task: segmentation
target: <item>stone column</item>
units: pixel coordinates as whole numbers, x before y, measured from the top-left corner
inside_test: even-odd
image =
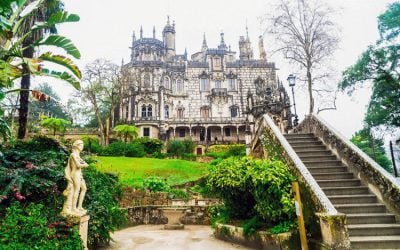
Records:
[[[79,227],[79,234],[82,240],[84,248],[86,250],[88,249],[87,245],[88,229],[88,224],[90,217],[89,215],[85,215],[81,217],[80,216]]]
[[[221,126],[221,141],[224,142],[224,135],[223,130],[223,126]]]
[[[132,97],[129,97],[128,100],[129,100],[128,103],[128,114],[127,121],[131,121],[132,119],[132,112],[131,108],[132,110],[132,104],[131,106],[132,101]]]
[[[208,134],[208,126],[205,126],[205,142],[207,145],[208,136],[207,138]]]
[[[165,119],[165,115],[164,111],[165,113],[164,96],[164,92],[163,87],[160,92],[160,120],[164,120]]]
[[[236,130],[237,142],[239,142],[239,128],[240,127],[236,126]]]
[[[173,127],[173,136],[175,140],[176,137],[176,127]]]

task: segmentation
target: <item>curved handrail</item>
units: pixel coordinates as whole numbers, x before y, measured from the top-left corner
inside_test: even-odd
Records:
[[[286,151],[288,155],[293,162],[294,165],[303,177],[306,185],[310,188],[310,190],[317,199],[325,213],[329,215],[337,215],[338,213],[336,209],[317,183],[309,171],[301,160],[290,145],[279,129],[268,115],[264,115],[262,120],[266,123],[264,126],[266,125],[271,128],[272,132],[273,132],[285,151]]]

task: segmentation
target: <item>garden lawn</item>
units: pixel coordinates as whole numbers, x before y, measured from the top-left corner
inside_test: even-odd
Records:
[[[116,157],[98,156],[97,158],[98,162],[97,167],[100,171],[118,174],[120,183],[131,186],[139,187],[142,186],[143,179],[150,176],[156,176],[167,180],[167,184],[172,185],[180,184],[199,179],[206,174],[208,166],[207,164],[189,161],[174,159],[137,158],[123,157]]]

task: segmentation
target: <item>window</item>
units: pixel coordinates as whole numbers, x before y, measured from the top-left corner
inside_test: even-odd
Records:
[[[229,128],[224,128],[224,134],[226,137],[230,137],[231,135],[231,128],[227,127]]]
[[[200,78],[200,91],[208,91],[209,89],[209,79],[207,78]]]
[[[142,113],[141,111],[142,117],[152,117],[152,106],[150,103],[147,107],[144,103],[142,106]]]
[[[179,137],[185,137],[185,129],[181,128],[183,129],[179,129]]]
[[[147,117],[147,107],[144,105],[142,105],[142,115],[140,116],[144,117]]]
[[[169,118],[169,107],[167,104],[164,108],[164,118],[167,119]]]
[[[209,108],[207,107],[202,107],[201,109],[200,107],[200,112],[201,118],[209,118]]]
[[[238,115],[238,108],[236,107],[231,107],[230,112],[231,110],[231,117],[237,117]]]
[[[230,78],[229,80],[228,78],[228,90],[235,90],[236,88],[236,80],[234,78]]]
[[[148,105],[147,110],[147,117],[152,117],[152,105]]]
[[[178,108],[177,113],[177,117],[178,119],[182,119],[184,116],[184,112],[183,108]]]
[[[149,137],[150,135],[150,128],[146,127],[148,128],[144,127],[146,128],[143,128],[143,136],[145,137]]]
[[[177,87],[177,91],[178,93],[182,93],[184,89],[183,82],[181,79],[179,79],[176,81]]]
[[[220,80],[216,80],[215,84],[215,88],[221,88],[221,81]]]
[[[171,88],[170,83],[170,79],[168,77],[164,77],[164,86],[166,89],[170,89]]]

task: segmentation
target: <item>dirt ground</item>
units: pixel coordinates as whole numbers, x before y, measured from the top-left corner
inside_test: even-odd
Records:
[[[105,250],[131,250],[129,249],[140,250],[220,250],[235,250],[252,249],[246,247],[219,240],[214,237],[210,226],[200,226],[186,225],[184,230],[164,230],[162,225],[143,225],[141,226],[131,227],[116,232],[111,236],[114,240],[108,248],[102,248]]]

